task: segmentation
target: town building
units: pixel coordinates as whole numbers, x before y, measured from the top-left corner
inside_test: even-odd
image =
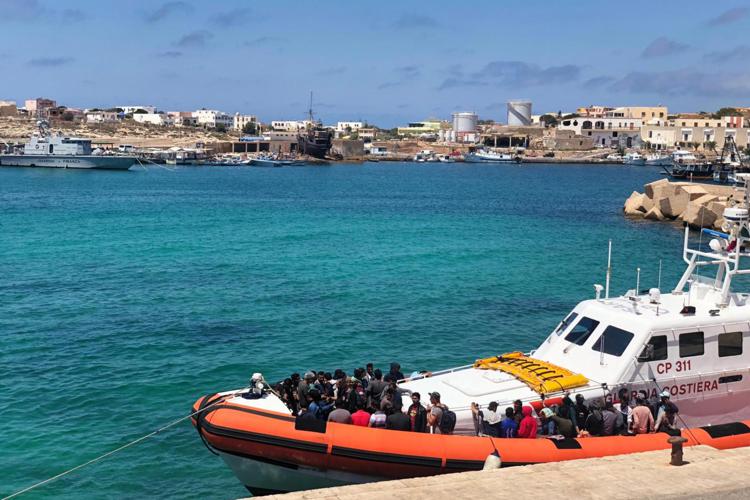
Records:
[[[715,118],[702,114],[679,114],[669,119],[664,125],[644,125],[641,130],[641,137],[643,142],[653,149],[692,148],[712,149],[712,146],[719,150],[723,147],[727,138],[731,137],[740,149],[746,147],[750,144],[750,123],[741,116],[727,116]]]
[[[104,111],[100,110],[94,111],[88,111],[88,109],[85,113],[85,119],[86,123],[112,123],[118,121],[119,119],[118,113],[114,111]]]
[[[166,126],[173,125],[174,121],[171,116],[165,113],[133,113],[133,120],[138,123],[154,125],[161,126]]]
[[[296,121],[292,120],[276,120],[271,122],[271,126],[274,131],[278,131],[297,132],[305,129],[309,126],[312,126],[312,122],[309,120]]]
[[[641,118],[607,117],[598,118],[576,117],[562,119],[558,124],[558,129],[573,131],[575,135],[591,138],[596,147],[624,147],[628,148],[641,146],[641,127],[643,123]]]
[[[0,100],[0,116],[4,117],[15,116],[19,113],[18,112],[16,101],[8,100]]]
[[[243,130],[247,124],[252,123],[258,125],[257,116],[253,115],[242,115],[239,113],[235,113],[233,120],[233,128],[236,130]]]
[[[362,128],[365,125],[361,122],[354,122],[347,121],[343,122],[338,122],[334,130],[338,133],[350,133],[355,132]]]
[[[604,117],[607,112],[612,110],[615,108],[603,106],[592,105],[587,107],[581,107],[576,110],[576,114],[582,117],[600,118]]]
[[[40,97],[33,99],[29,99],[25,101],[25,108],[27,112],[30,116],[41,117],[46,117],[50,109],[58,107],[55,100]]]
[[[187,111],[171,111],[166,113],[171,119],[174,126],[177,127],[198,126],[198,119],[194,116],[193,112]]]
[[[377,129],[374,127],[363,127],[358,129],[358,134],[359,138],[364,140],[365,142],[369,142],[377,139]]]
[[[408,136],[413,137],[423,135],[435,135],[436,137],[441,129],[449,129],[450,125],[449,123],[436,120],[427,120],[420,122],[414,122],[408,123],[406,127],[397,127],[397,134],[400,136]]]
[[[222,127],[226,129],[232,128],[234,123],[234,119],[232,116],[220,111],[216,110],[201,109],[194,112],[193,114],[196,119],[198,125],[208,128],[217,128]]]
[[[625,107],[618,107],[608,110],[604,114],[604,118],[614,118],[639,119],[644,123],[661,123],[667,120],[668,116],[668,108],[664,106],[647,107],[639,106],[627,106]]]
[[[144,111],[147,113],[156,113],[156,107],[149,105],[129,105],[127,106],[117,106],[117,108],[121,109],[123,113],[128,114],[132,114],[138,111]]]

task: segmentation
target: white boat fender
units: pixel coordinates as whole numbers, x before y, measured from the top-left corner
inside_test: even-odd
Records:
[[[501,468],[502,462],[499,452],[496,450],[490,454],[486,457],[482,470],[493,470]]]

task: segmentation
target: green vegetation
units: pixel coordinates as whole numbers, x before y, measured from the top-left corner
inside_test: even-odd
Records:
[[[741,113],[737,109],[729,107],[723,107],[725,108],[721,108],[711,116],[716,119],[726,116],[741,116]]]
[[[258,122],[249,122],[244,125],[242,129],[242,133],[245,134],[253,136],[257,135],[259,132]]]
[[[547,127],[553,127],[557,125],[558,123],[558,118],[555,116],[551,114],[545,114],[540,117],[540,122],[541,122]]]

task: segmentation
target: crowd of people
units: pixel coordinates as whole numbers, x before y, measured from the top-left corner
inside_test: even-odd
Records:
[[[596,401],[587,402],[581,394],[576,395],[575,402],[567,395],[562,400],[560,404],[542,408],[538,414],[539,420],[532,416],[534,410],[529,406],[524,406],[520,400],[515,401],[513,407],[506,407],[503,418],[498,412],[498,403],[492,402],[484,410],[474,403],[471,407],[480,433],[494,437],[509,438],[535,438],[539,436],[560,436],[568,438],[596,436],[630,435],[663,432],[673,435],[680,435],[677,418],[679,412],[676,405],[670,401],[670,392],[665,390],[661,393],[657,402],[651,403],[643,390],[635,398],[631,398],[627,389],[621,389],[618,394],[619,403],[613,403],[612,398],[606,397],[603,406]]]
[[[453,433],[457,416],[442,401],[438,391],[427,394],[428,402],[423,401],[422,395],[399,387],[398,382],[406,380],[399,364],[394,362],[385,374],[371,363],[362,368],[355,369],[350,377],[341,368],[333,372],[309,371],[301,375],[296,372],[275,387],[276,391],[295,416],[306,419],[313,419],[367,427],[437,434]],[[533,408],[518,400],[501,412],[497,402],[490,402],[485,409],[472,402],[471,407],[477,433],[494,437],[509,438],[535,438],[539,436],[558,436],[567,437],[628,435],[661,432],[676,435],[680,433],[677,423],[678,408],[670,399],[670,391],[663,391],[656,402],[651,403],[643,390],[633,399],[627,389],[620,389],[616,403],[608,396],[601,405],[598,401],[586,401],[581,393],[575,396],[575,401],[566,394],[558,404],[542,408],[535,418]],[[428,371],[411,375],[429,376]]]
[[[398,386],[398,381],[406,379],[398,363],[391,363],[388,373],[384,373],[369,362],[366,367],[354,369],[352,377],[339,369],[332,373],[323,371],[308,371],[302,376],[296,372],[276,387],[278,393],[294,415],[309,419],[314,419],[361,426],[414,432],[451,433],[455,425],[455,414],[440,401],[439,392],[428,393],[429,404],[423,404],[421,393],[404,390]],[[418,375],[430,375],[426,372]]]

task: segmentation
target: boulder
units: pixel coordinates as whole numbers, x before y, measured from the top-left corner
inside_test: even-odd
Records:
[[[694,228],[708,227],[712,227],[717,219],[717,215],[702,204],[690,201],[687,206],[681,217],[682,220]]]
[[[650,198],[643,194],[641,197],[641,201],[639,206],[637,207],[639,211],[643,212],[644,213],[648,212],[650,209],[654,207],[654,201]]]
[[[714,224],[719,221],[723,222],[723,215],[724,211],[727,206],[726,203],[715,201],[711,201],[707,206],[708,210],[710,210],[716,216],[716,220]]]
[[[649,210],[644,216],[645,219],[660,221],[665,220],[665,218],[658,207],[659,206],[655,206]]]
[[[704,195],[708,194],[708,192],[702,185],[685,185],[680,187],[680,190],[684,192],[688,195],[690,202]]]
[[[714,195],[710,194],[706,194],[691,201],[707,207],[710,203],[715,201],[718,198]]]
[[[681,189],[676,189],[670,196],[662,198],[659,201],[658,207],[664,216],[670,218],[677,218],[683,213],[686,208],[689,201],[690,201],[688,193],[687,193]]]
[[[668,180],[664,178],[655,181],[644,186],[644,194],[649,198],[653,200],[655,199],[654,194],[654,190],[669,184]]]
[[[644,195],[635,191],[634,191],[626,201],[623,208],[625,215],[632,216],[642,216],[644,212],[641,209],[643,202]]]

